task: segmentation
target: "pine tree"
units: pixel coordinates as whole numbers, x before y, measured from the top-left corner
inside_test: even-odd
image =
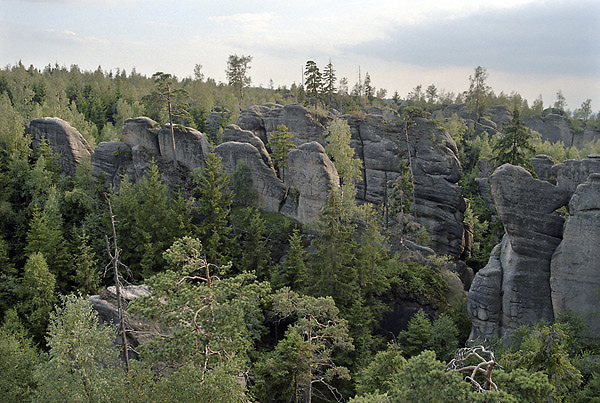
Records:
[[[315,108],[317,107],[320,100],[323,88],[322,77],[321,73],[317,65],[314,61],[307,61],[304,72],[305,80],[305,85],[306,93],[308,97],[312,98]]]
[[[77,232],[76,238],[78,242],[77,247],[77,253],[75,256],[75,280],[79,290],[84,295],[90,295],[96,293],[100,279],[100,271],[98,267],[98,260],[96,259],[96,255],[90,244],[89,236],[84,226],[82,226],[81,230]]]
[[[335,92],[335,86],[337,78],[336,77],[331,60],[329,62],[324,69],[323,75],[324,85],[324,89],[323,87],[324,92],[328,97],[328,104],[330,108],[332,106],[333,96]]]

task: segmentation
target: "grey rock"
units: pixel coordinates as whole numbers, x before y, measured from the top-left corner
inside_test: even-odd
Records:
[[[157,130],[154,130],[157,124],[156,122],[149,118],[145,117],[134,118],[125,120],[122,132],[123,142],[131,147],[140,146],[146,149],[146,150],[159,156],[160,154],[160,150],[158,141]]]
[[[513,117],[512,113],[506,106],[502,105],[499,105],[488,108],[485,113],[489,118],[495,124],[497,128],[502,128],[504,123],[510,121]]]
[[[533,168],[539,179],[544,180],[553,184],[556,185],[556,178],[553,174],[552,169],[555,163],[551,157],[547,155],[538,155],[531,159],[531,164]]]
[[[52,150],[57,156],[62,172],[68,175],[74,175],[77,166],[84,161],[88,161],[93,151],[89,144],[81,134],[73,127],[62,119],[51,117],[45,117],[32,120],[26,125],[26,134],[30,134],[32,139],[32,146],[37,149],[44,138]]]
[[[591,155],[587,158],[580,161],[574,160],[567,160],[552,167],[552,171],[557,180],[557,185],[559,188],[567,190],[571,194],[573,194],[578,186],[586,181],[588,177],[591,173],[596,173],[600,172],[600,155]]]
[[[288,170],[286,176],[286,183],[289,187],[286,203],[281,210],[283,214],[292,217],[305,224],[311,222],[320,215],[329,193],[332,188],[339,188],[339,179],[337,171],[327,155],[322,145],[317,142],[310,142],[304,144],[288,153]]]
[[[175,151],[175,159],[181,165],[191,171],[205,166],[205,158],[210,152],[210,145],[204,134],[192,128],[174,125]],[[169,125],[164,125],[158,133],[158,139],[160,154],[166,160],[173,160],[173,140]]]
[[[243,110],[237,120],[237,125],[244,130],[248,130],[252,132],[266,144],[268,140],[266,129],[265,119],[269,116],[277,113],[282,107],[281,105],[269,104],[264,105],[257,105],[249,107]]]
[[[92,173],[95,178],[104,178],[106,186],[113,189],[117,193],[120,186],[121,176],[124,175],[131,181],[135,181],[137,177],[133,163],[132,150],[130,146],[122,142],[101,142],[96,147],[91,157],[91,163]]]
[[[491,253],[487,265],[476,274],[474,278],[467,296],[467,310],[472,320],[472,328],[469,339],[474,340],[487,340],[500,335],[500,328],[502,309],[502,279],[503,275],[502,264],[500,258],[500,251],[502,247],[499,243],[494,248]]]
[[[592,173],[586,182],[578,186],[570,202],[569,209],[571,213],[564,226],[563,239],[552,256],[550,282],[552,293],[552,302],[555,315],[570,310],[586,321],[590,326],[587,336],[600,340],[600,318],[598,311],[600,304],[600,253],[600,173]]]
[[[573,135],[572,135],[570,122],[568,118],[562,115],[553,113],[540,116],[531,116],[526,122],[527,127],[532,130],[539,132],[542,136],[542,140],[546,140],[552,143],[560,141],[567,146],[571,146],[573,141]]]
[[[246,164],[249,169],[252,181],[250,188],[256,193],[257,197],[256,204],[265,210],[272,212],[279,212],[280,206],[284,198],[285,190],[283,183],[277,177],[273,168],[266,165],[257,148],[250,144],[230,141],[219,145],[213,151],[222,158],[222,163],[226,172],[231,176],[238,167],[240,163]]]
[[[259,152],[263,160],[267,166],[272,166],[271,158],[262,140],[258,137],[250,130],[243,130],[238,126],[233,124],[226,127],[223,132],[223,142],[234,141],[239,142],[248,143],[254,146]]]

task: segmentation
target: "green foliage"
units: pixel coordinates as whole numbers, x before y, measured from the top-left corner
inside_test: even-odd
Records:
[[[467,126],[463,120],[455,113],[451,117],[449,120],[445,121],[442,125],[450,135],[457,145],[462,142],[467,131]]]
[[[267,145],[271,148],[271,157],[276,166],[280,169],[282,180],[285,180],[285,169],[287,169],[288,161],[287,156],[290,150],[296,147],[293,141],[293,135],[285,125],[278,125],[276,131],[272,133],[272,134]]]
[[[355,158],[355,150],[350,146],[351,134],[347,121],[336,118],[330,122],[326,128],[325,137],[326,145],[325,149],[335,166],[339,176],[345,203],[354,203],[356,192],[355,186],[361,175],[362,160]]]
[[[131,311],[156,320],[162,325],[171,329],[170,334],[159,335],[156,339],[140,348],[143,358],[154,363],[160,363],[171,368],[179,368],[191,364],[207,369],[219,362],[225,362],[234,357],[243,362],[248,359],[247,355],[253,347],[253,342],[261,336],[264,319],[261,308],[270,292],[270,286],[267,282],[259,283],[253,274],[245,273],[223,279],[218,275],[219,267],[206,261],[200,241],[194,238],[185,237],[175,242],[165,254],[165,258],[175,269],[159,273],[146,281],[153,295],[137,299],[130,304]]]
[[[399,345],[394,343],[390,343],[385,350],[379,351],[373,358],[370,363],[359,372],[356,383],[356,391],[358,395],[364,395],[370,393],[387,393],[394,389],[395,376],[399,374],[405,366],[407,361],[402,355],[402,351]]]
[[[252,179],[250,169],[246,163],[239,161],[232,175],[231,180],[232,202],[233,206],[238,206],[247,207],[255,204],[257,197],[256,191],[252,190]]]
[[[533,153],[535,150],[531,143],[532,136],[520,117],[518,110],[515,110],[511,121],[505,123],[502,130],[504,135],[497,140],[494,149],[495,155],[494,159],[497,167],[507,163],[521,166],[531,171],[533,171],[530,161],[530,157],[528,153]]]
[[[62,302],[51,315],[47,338],[49,350],[48,360],[37,367],[34,374],[34,378],[37,384],[34,401],[46,402],[85,401],[119,401],[118,389],[120,389],[123,372],[118,359],[119,353],[113,342],[115,333],[113,328],[99,324],[97,315],[89,302],[81,297],[71,295],[62,298]]]
[[[330,396],[336,399],[341,397],[338,391],[331,382],[336,378],[349,379],[349,371],[344,367],[336,364],[334,360],[334,351],[352,350],[354,347],[348,335],[347,322],[339,317],[339,311],[331,297],[321,298],[300,295],[284,287],[273,296],[273,309],[276,314],[291,321],[283,340],[279,342],[275,350],[259,368],[263,377],[271,379],[284,400],[293,401],[304,395],[306,401],[311,401],[313,394],[319,396]],[[271,395],[273,391],[262,390],[265,400],[260,395],[261,401],[273,401]]]
[[[32,394],[35,388],[35,383],[33,379],[33,372],[35,367],[39,361],[38,353],[30,340],[25,337],[25,331],[20,326],[16,329],[12,329],[9,323],[12,319],[18,321],[16,315],[16,311],[12,310],[6,314],[5,324],[0,329],[0,394],[2,401],[11,402],[27,402],[31,401]]]
[[[239,106],[241,110],[244,94],[244,88],[251,84],[251,79],[247,72],[251,68],[249,64],[252,60],[252,56],[244,56],[230,55],[228,59],[227,66],[226,75],[229,85],[233,87],[238,94]]]
[[[100,272],[95,252],[90,245],[89,235],[86,233],[85,227],[81,227],[81,233],[76,234],[79,241],[78,250],[75,259],[75,280],[78,285],[79,291],[83,294],[94,294],[97,290],[100,278]]]
[[[42,341],[45,333],[51,311],[52,311],[56,298],[55,294],[56,282],[55,276],[50,272],[43,254],[39,252],[35,252],[30,255],[25,266],[23,275],[22,288],[20,294],[21,303],[18,307],[20,314],[26,318],[27,326],[34,337],[36,341]]]
[[[501,356],[501,362],[508,371],[518,368],[523,368],[531,372],[539,371],[544,372],[555,389],[554,397],[559,399],[570,391],[578,387],[581,382],[581,373],[573,365],[565,348],[565,342],[567,337],[560,324],[547,325],[539,324],[534,327],[523,326],[513,332],[510,348],[509,352]]]
[[[485,68],[478,66],[475,70],[474,75],[469,76],[470,85],[466,95],[466,102],[470,109],[476,113],[478,123],[489,104],[488,102],[491,94],[491,88],[487,84],[488,74]]]
[[[209,260],[221,264],[225,264],[230,253],[228,247],[231,241],[230,236],[231,228],[227,225],[231,210],[232,196],[230,190],[231,183],[229,178],[223,170],[220,157],[211,152],[206,159],[206,168],[194,172],[194,177],[198,202],[197,212],[203,218],[199,228],[199,234],[205,248],[205,252]]]
[[[242,233],[238,238],[241,247],[238,249],[239,257],[236,261],[236,265],[240,271],[244,271],[255,272],[260,280],[268,277],[272,267],[271,250],[266,233],[266,222],[262,217],[259,210],[255,207],[248,207],[238,210],[236,216],[242,216],[233,220],[237,223],[238,231]]]
[[[397,259],[390,259],[387,263],[387,270],[392,289],[396,290],[397,293],[416,298],[424,303],[430,303],[436,306],[444,306],[447,302],[445,293],[448,289],[448,285],[441,274],[430,267],[414,262],[402,263]]]
[[[400,348],[407,357],[412,357],[420,353],[424,350],[429,347],[429,341],[431,337],[431,322],[427,317],[423,310],[419,310],[410,320],[408,323],[407,330],[400,332],[398,336]]]
[[[494,380],[500,389],[508,392],[521,402],[526,403],[532,403],[550,401],[555,389],[553,385],[549,382],[546,374],[542,372],[532,372],[523,368],[517,368],[510,372],[499,371],[495,373]]]

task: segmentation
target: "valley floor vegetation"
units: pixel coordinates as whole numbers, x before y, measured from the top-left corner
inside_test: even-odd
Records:
[[[117,141],[125,119],[140,116],[192,126],[208,135],[213,145],[219,144],[222,129],[235,121],[242,107],[268,102],[301,103],[321,115],[334,108],[360,117],[371,105],[435,119],[456,141],[463,170],[462,191],[471,202],[464,219],[474,232],[473,253],[467,262],[475,271],[484,266],[502,231],[479,196],[474,181],[481,163],[493,166],[506,162],[526,166],[534,154],[545,153],[560,161],[600,151],[600,142],[583,150],[545,142],[525,129],[522,118],[543,112],[541,98],[530,107],[518,94],[495,94],[485,83],[485,69],[477,68],[470,89],[458,95],[419,86],[404,99],[373,88],[369,74],[351,90],[343,77],[338,83],[331,62],[322,75],[314,62],[306,64],[306,86],[252,88],[246,71],[252,57],[230,58],[227,85],[204,78],[198,65],[193,78],[178,79],[163,73],[150,78],[133,72],[81,71],[77,66],[34,68],[18,64],[0,71],[0,401],[81,402],[215,402],[343,402],[540,402],[547,401],[586,402],[600,401],[599,347],[585,339],[585,323],[568,313],[551,323],[537,323],[517,329],[509,339],[488,341],[484,348],[495,353],[491,372],[476,370],[470,382],[463,367],[478,367],[480,357],[473,355],[458,368],[448,365],[465,347],[480,351],[468,342],[470,327],[464,298],[451,298],[446,277],[453,262],[439,256],[412,261],[391,245],[395,235],[384,228],[377,206],[357,205],[354,195],[360,164],[349,144],[349,133],[342,120],[332,120],[326,138],[343,185],[331,192],[321,217],[310,227],[255,207],[244,170],[228,177],[217,154],[210,153],[205,168],[191,173],[192,191],[173,189],[164,183],[156,163],[137,184],[122,180],[117,194],[92,176],[89,161],[81,164],[73,176],[63,175],[57,157],[45,143],[34,149],[24,125],[36,117],[57,116],[76,126],[92,147],[103,141]],[[147,284],[152,294],[130,302],[127,314],[158,324],[153,340],[135,347],[138,358],[126,366],[118,344],[120,329],[100,322],[87,297],[113,284],[107,242],[119,241],[119,283]],[[476,123],[489,105],[508,105],[514,116],[496,137],[477,131]],[[412,206],[409,162],[395,188],[394,215],[403,226]],[[384,320],[397,301],[409,301],[421,307],[402,331],[389,332]],[[584,127],[600,127],[600,118],[592,116],[589,102],[569,115],[576,133]],[[290,137],[282,126],[270,147],[283,176]],[[436,111],[454,102],[473,106],[474,124],[455,116],[443,120]],[[426,243],[427,233],[408,233],[412,241]],[[173,94],[173,108],[163,102],[165,94]],[[108,204],[116,217],[114,238]],[[217,120],[208,119],[213,111],[219,111]]]

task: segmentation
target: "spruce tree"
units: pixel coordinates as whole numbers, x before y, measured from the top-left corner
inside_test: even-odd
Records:
[[[533,172],[528,153],[532,153],[536,151],[531,143],[532,139],[532,135],[521,119],[518,111],[516,108],[513,112],[513,118],[508,122],[504,123],[502,131],[504,135],[498,139],[494,148],[496,168],[506,163],[521,166]]]
[[[231,254],[229,248],[231,241],[231,229],[228,224],[231,211],[232,196],[230,190],[230,179],[223,169],[220,156],[211,152],[206,159],[206,167],[200,170],[195,171],[196,192],[198,201],[197,211],[202,220],[198,229],[206,255],[209,261],[224,265]]]
[[[271,136],[268,144],[271,149],[271,156],[276,167],[280,170],[282,181],[285,181],[285,169],[287,169],[288,161],[287,154],[288,156],[289,151],[296,147],[293,141],[293,135],[285,125],[278,125],[276,131]]]

